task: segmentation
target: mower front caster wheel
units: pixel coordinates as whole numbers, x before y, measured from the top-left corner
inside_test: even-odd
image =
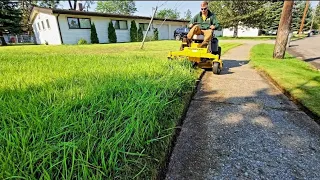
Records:
[[[214,62],[212,66],[212,72],[215,74],[220,74],[221,72],[220,63],[216,62]]]

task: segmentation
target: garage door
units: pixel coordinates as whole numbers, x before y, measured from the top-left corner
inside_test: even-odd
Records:
[[[179,26],[175,25],[176,26],[173,25],[171,26],[170,39],[174,39],[173,34],[174,36],[174,32],[177,28],[181,28],[183,26]]]
[[[168,25],[162,24],[162,26],[160,27],[161,24],[157,24],[156,28],[158,28],[159,35],[159,39],[161,40],[165,40],[169,39],[169,33],[168,35],[169,29]]]

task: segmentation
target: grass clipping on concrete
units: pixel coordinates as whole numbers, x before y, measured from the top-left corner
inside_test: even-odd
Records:
[[[265,72],[274,80],[286,91],[291,94],[291,96],[297,100],[301,103],[316,115],[320,116],[320,72],[307,63],[293,57],[287,54],[284,60],[277,59],[273,59],[272,57],[274,45],[266,44],[260,44],[253,47],[251,51],[251,63],[257,68]]]
[[[106,45],[56,46],[13,46],[0,48],[0,119],[0,179],[11,178],[44,179],[130,179],[134,178],[145,179],[154,178],[163,162],[177,122],[181,116],[187,100],[195,85],[195,81],[199,75],[199,71],[193,69],[188,61],[168,61],[166,57],[169,50],[178,50],[180,42],[170,41],[146,42],[144,51],[139,49],[140,43],[110,44]],[[225,44],[229,49],[239,44]]]

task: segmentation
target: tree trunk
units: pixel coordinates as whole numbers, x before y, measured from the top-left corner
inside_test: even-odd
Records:
[[[0,32],[0,38],[2,46],[6,46],[7,44],[3,36],[3,32],[1,30]]]
[[[281,18],[279,24],[278,30],[277,32],[277,36],[276,40],[273,54],[273,58],[276,58],[283,59],[285,54],[287,42],[288,42],[288,36],[290,32],[290,29],[292,17],[292,10],[294,2],[293,0],[291,1],[284,1],[283,10],[282,8]]]
[[[303,30],[305,20],[309,5],[309,0],[307,0],[306,3],[303,15],[301,22],[299,32],[298,30],[298,34],[301,34]]]
[[[234,26],[234,31],[233,36],[234,38],[238,37],[238,24]]]

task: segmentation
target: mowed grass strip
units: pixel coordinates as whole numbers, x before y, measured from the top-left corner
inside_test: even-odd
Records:
[[[293,57],[287,54],[284,60],[277,59],[273,59],[272,57],[274,45],[266,44],[260,44],[253,47],[251,51],[251,63],[257,68],[265,72],[281,86],[285,90],[291,94],[291,96],[300,102],[306,107],[314,113],[320,116],[320,72],[318,71],[307,63]]]
[[[153,178],[157,175],[159,167],[163,164],[165,154],[169,146],[177,121],[181,116],[187,99],[193,89],[200,72],[192,68],[188,61],[168,61],[166,57],[169,51],[179,49],[179,42],[173,41],[160,41],[158,42],[147,42],[143,50],[139,49],[141,43],[108,44],[104,45],[58,46],[20,46],[0,47],[0,158],[0,179],[12,178],[41,179],[130,179],[134,178],[147,179]],[[239,44],[221,44],[223,49],[231,48]]]

